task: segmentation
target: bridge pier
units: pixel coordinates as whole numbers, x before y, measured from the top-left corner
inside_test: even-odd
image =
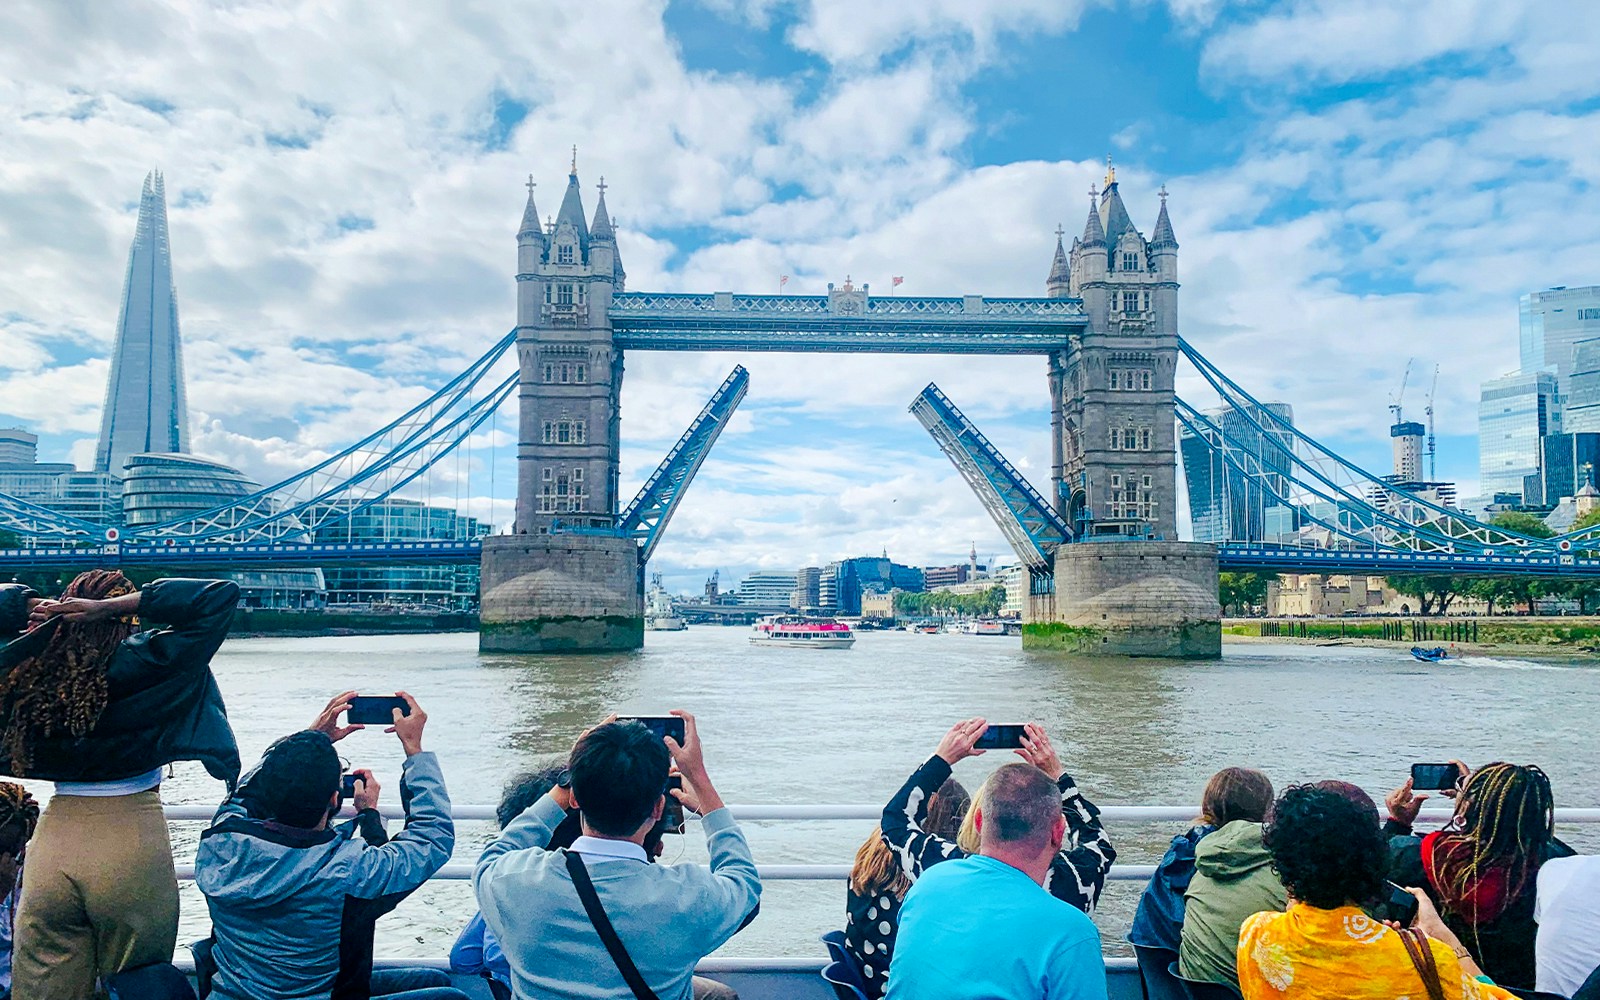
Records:
[[[1055,555],[1055,594],[1032,597],[1023,631],[1023,648],[1055,649],[1078,654],[1214,660],[1221,656],[1220,613],[1217,590],[1217,549],[1213,546],[1196,543],[1131,540],[1087,542],[1060,546]]]
[[[521,653],[626,651],[643,646],[644,617],[639,546],[631,538],[583,534],[497,535],[484,539],[481,574],[480,651]]]

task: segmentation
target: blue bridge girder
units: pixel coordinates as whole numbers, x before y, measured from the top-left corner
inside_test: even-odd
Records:
[[[1038,492],[933,383],[929,383],[909,408],[971,487],[1021,561],[1035,574],[1053,573],[1055,550],[1074,537],[1071,529]]]
[[[1224,571],[1250,571],[1316,574],[1360,574],[1378,576],[1397,573],[1432,575],[1511,575],[1562,578],[1600,578],[1600,557],[1573,554],[1523,553],[1501,550],[1488,555],[1457,552],[1428,552],[1399,549],[1357,549],[1281,547],[1246,543],[1225,543],[1218,546],[1219,568]]]
[[[0,564],[7,572],[71,567],[88,568],[140,567],[224,569],[313,568],[337,565],[386,565],[475,564],[481,559],[481,539],[456,540],[371,543],[314,543],[266,542],[238,544],[177,542],[173,544],[99,545],[70,548],[0,549]]]
[[[623,512],[618,522],[618,532],[639,540],[641,548],[640,565],[647,562],[661,539],[664,529],[712,447],[748,391],[749,373],[744,367],[737,365],[715,392]]]
[[[961,297],[871,297],[858,290],[840,291],[820,296],[630,292],[614,295],[608,314],[616,346],[625,350],[699,351],[794,351],[817,352],[1046,355],[1066,348],[1069,337],[1081,334],[1088,323],[1080,299]]]

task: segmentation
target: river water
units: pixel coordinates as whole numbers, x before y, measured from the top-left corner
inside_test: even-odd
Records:
[[[1460,758],[1474,765],[1496,759],[1539,764],[1551,774],[1560,806],[1600,806],[1600,746],[1592,728],[1600,712],[1600,670],[1596,666],[1483,657],[1426,667],[1396,649],[1230,643],[1220,663],[1072,659],[1021,650],[1018,638],[868,632],[847,652],[750,647],[745,629],[705,626],[678,633],[650,633],[640,653],[589,657],[479,655],[474,634],[229,640],[213,663],[248,767],[271,740],[309,723],[328,696],[353,687],[367,694],[409,690],[430,714],[424,746],[438,753],[455,803],[496,804],[504,778],[546,753],[564,753],[580,730],[610,711],[650,715],[684,707],[698,716],[709,770],[725,799],[734,803],[882,803],[929,754],[952,720],[980,714],[994,721],[1038,720],[1047,727],[1067,767],[1097,804],[1194,804],[1209,774],[1224,765],[1260,766],[1278,784],[1333,777],[1359,782],[1377,798],[1407,775],[1410,762]],[[759,918],[723,950],[727,955],[818,955],[817,936],[843,923],[842,882],[768,882]],[[435,882],[379,923],[379,955],[442,956],[475,907],[468,882]],[[760,863],[849,863],[872,822],[747,822],[747,834]],[[377,728],[348,737],[339,749],[354,765],[374,768],[390,803],[396,802],[401,750]],[[1154,863],[1178,824],[1112,824],[1120,863]],[[1110,954],[1120,950],[1140,885],[1113,882],[1097,916]],[[180,765],[162,793],[168,803],[213,804],[222,791],[197,765]],[[203,898],[184,883],[180,942],[205,936],[207,923]],[[460,823],[455,861],[470,862],[493,835],[493,823]],[[685,837],[669,838],[665,860],[704,860],[704,843],[693,823]],[[957,776],[972,789],[1010,754],[995,752],[957,766]],[[201,823],[175,823],[172,830],[179,863],[192,859]],[[1562,830],[1575,847],[1600,851],[1600,826]]]

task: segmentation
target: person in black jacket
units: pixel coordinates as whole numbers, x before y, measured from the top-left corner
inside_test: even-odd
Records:
[[[988,727],[983,718],[960,721],[947,732],[933,755],[907,781],[885,807],[879,824],[883,839],[896,854],[908,883],[916,880],[929,865],[978,853],[978,844],[968,836],[973,812],[967,808],[960,834],[955,842],[928,829],[929,802],[951,777],[954,763],[987,752],[974,747]],[[1017,754],[1056,782],[1066,823],[1066,837],[1052,861],[1043,886],[1050,894],[1087,912],[1093,912],[1116,853],[1100,821],[1098,809],[1080,793],[1072,777],[1066,771],[1042,726],[1029,722]],[[899,901],[887,895],[869,901],[860,921],[853,907],[846,931],[847,948],[862,960],[863,977],[882,991],[898,929]],[[980,806],[984,792],[981,787],[975,800]]]
[[[95,993],[97,980],[122,970],[171,959],[176,940],[179,895],[159,790],[164,767],[177,760],[195,760],[232,789],[241,770],[238,750],[209,662],[227,635],[240,592],[232,581],[170,579],[153,582],[141,592],[121,573],[96,569],[76,577],[57,601],[42,601],[32,609],[29,632],[0,649],[0,769],[13,776],[54,781],[56,789],[37,826],[16,921],[13,966],[13,992],[31,1000],[80,1000]],[[138,618],[167,624],[165,628],[139,631]]]
[[[27,627],[29,615],[43,599],[37,592],[23,584],[0,584],[0,642],[8,641],[24,631]]]

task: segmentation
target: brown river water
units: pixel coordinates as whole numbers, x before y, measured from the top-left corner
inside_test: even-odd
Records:
[[[1194,804],[1208,775],[1224,765],[1259,766],[1278,784],[1334,777],[1357,781],[1379,800],[1417,761],[1502,759],[1541,765],[1551,774],[1559,806],[1600,807],[1600,664],[1471,657],[1442,666],[1421,665],[1399,650],[1266,644],[1227,645],[1220,663],[1086,660],[1022,651],[1019,638],[868,632],[848,651],[750,647],[746,629],[703,626],[679,633],[650,633],[642,652],[588,657],[479,655],[474,634],[229,640],[214,664],[248,768],[271,740],[308,724],[329,696],[343,690],[413,693],[430,715],[424,746],[438,753],[455,804],[495,804],[505,778],[539,755],[565,751],[581,729],[610,711],[655,714],[682,707],[698,715],[710,773],[727,802],[739,804],[881,804],[932,751],[950,722],[969,716],[1043,722],[1079,786],[1096,804]],[[818,935],[843,923],[843,882],[768,882],[759,917],[722,954],[752,956],[815,956]],[[476,906],[468,882],[430,883],[379,924],[379,956],[441,957]],[[873,823],[858,821],[745,823],[758,863],[848,864]],[[402,754],[394,738],[372,728],[339,744],[353,766],[373,768],[393,804]],[[1108,823],[1122,864],[1152,864],[1183,824]],[[1120,954],[1140,883],[1111,882],[1097,916],[1109,953]],[[223,790],[196,765],[180,765],[162,789],[167,804],[215,804]],[[203,898],[184,883],[180,943],[204,936],[208,924]],[[491,821],[459,823],[455,861],[470,862],[494,834]],[[665,860],[704,860],[704,843],[693,823],[685,837],[669,838]],[[972,789],[1010,754],[995,752],[959,765],[956,775]],[[191,861],[201,823],[172,824],[178,863]],[[1600,851],[1600,826],[1563,828],[1561,836],[1584,851]]]

